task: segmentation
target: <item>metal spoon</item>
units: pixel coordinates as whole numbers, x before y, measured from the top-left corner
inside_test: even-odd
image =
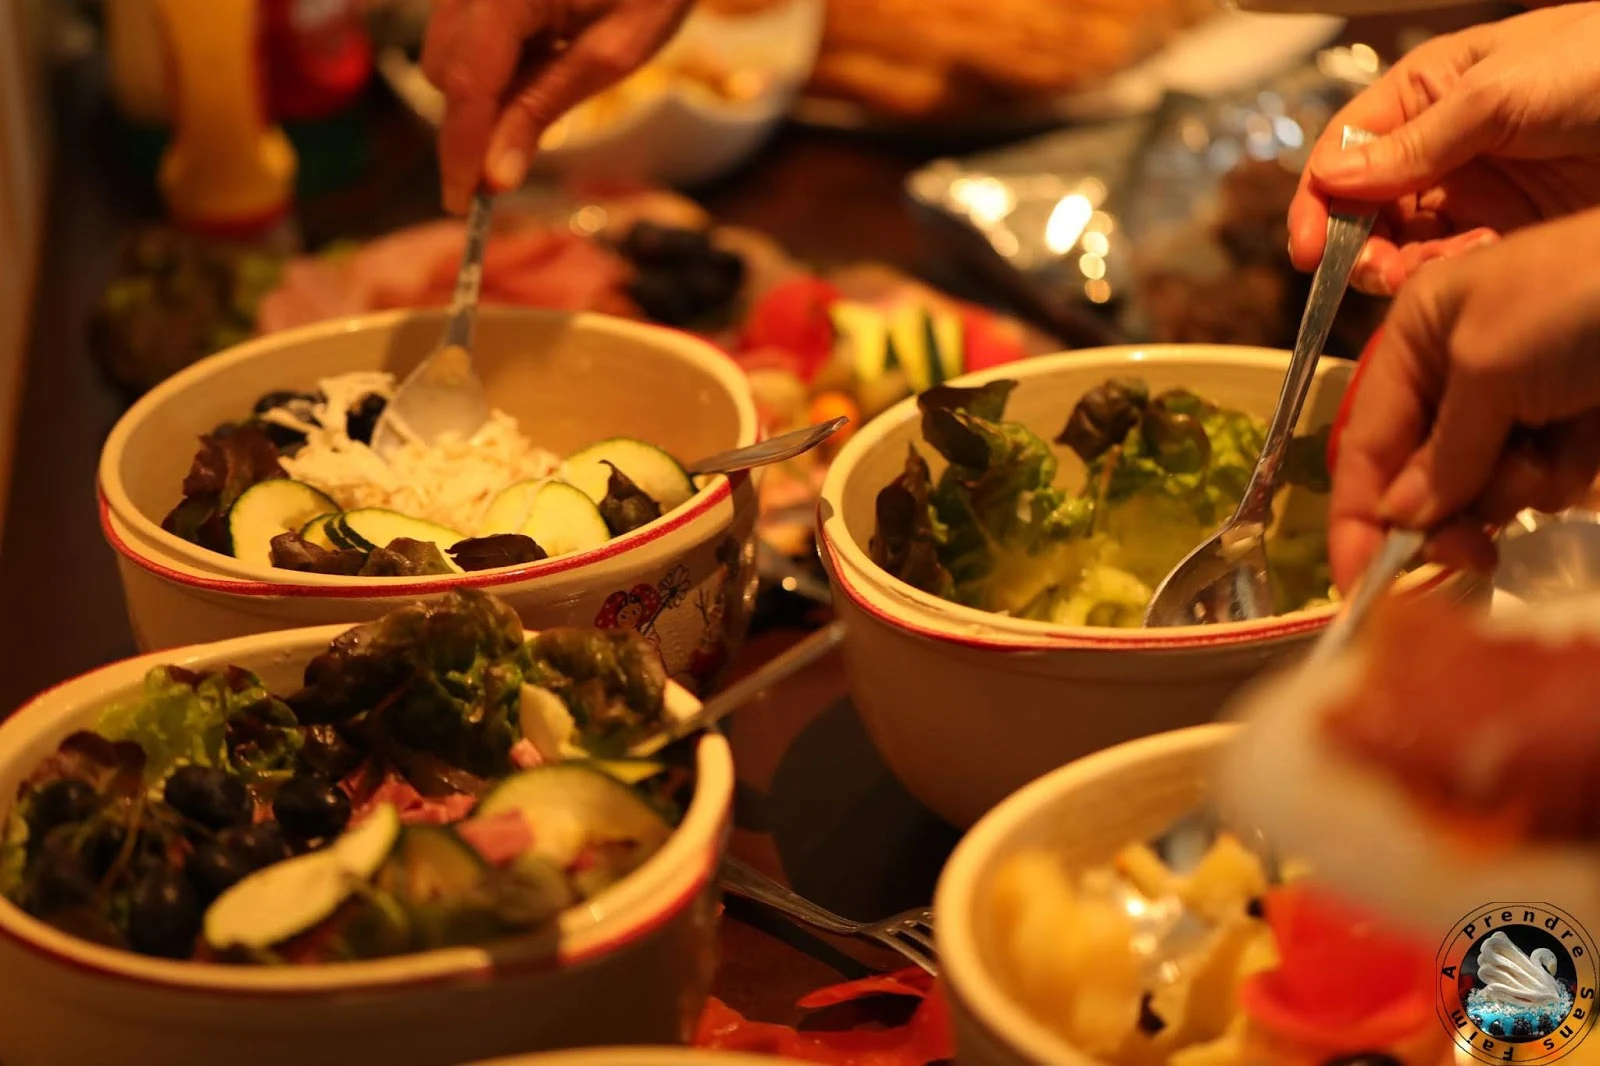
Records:
[[[845,632],[841,623],[833,622],[803,639],[784,652],[706,701],[698,713],[672,723],[661,731],[633,744],[627,751],[628,758],[646,759],[673,742],[712,726],[768,688],[786,679],[821,659],[841,643]]]
[[[449,431],[470,438],[489,418],[490,408],[481,383],[472,368],[471,350],[493,199],[489,193],[481,190],[473,199],[466,225],[466,245],[443,337],[439,347],[408,376],[386,406],[372,434],[372,448],[386,458],[412,438],[428,445]]]
[[[817,447],[849,422],[847,417],[840,416],[829,421],[786,433],[755,444],[715,454],[687,465],[685,469],[692,476],[732,473],[788,460]]]
[[[1243,621],[1275,614],[1265,543],[1280,468],[1349,278],[1375,219],[1374,212],[1341,208],[1330,215],[1326,250],[1313,279],[1311,291],[1279,400],[1253,474],[1235,513],[1220,530],[1188,555],[1159,585],[1143,620],[1148,628]],[[1373,139],[1371,133],[1345,126],[1342,142],[1347,147]]]

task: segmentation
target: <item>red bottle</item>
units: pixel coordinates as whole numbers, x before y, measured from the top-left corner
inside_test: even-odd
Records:
[[[270,114],[281,120],[300,122],[326,119],[346,110],[364,90],[373,70],[373,44],[354,0],[261,0]]]

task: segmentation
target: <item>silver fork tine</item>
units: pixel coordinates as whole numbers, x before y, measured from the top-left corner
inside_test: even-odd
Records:
[[[905,929],[877,929],[867,934],[871,939],[890,948],[931,975],[938,976],[937,960],[931,944],[924,946],[907,937]]]

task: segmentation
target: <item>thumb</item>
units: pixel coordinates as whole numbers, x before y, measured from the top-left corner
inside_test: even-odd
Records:
[[[1320,188],[1330,195],[1365,200],[1388,200],[1429,188],[1471,160],[1491,150],[1502,135],[1493,88],[1480,88],[1465,79],[1451,86],[1441,100],[1402,125],[1372,141],[1314,158],[1311,163],[1312,176]]]

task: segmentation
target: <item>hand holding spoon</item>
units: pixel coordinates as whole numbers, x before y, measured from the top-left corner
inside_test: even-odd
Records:
[[[1259,457],[1237,510],[1221,529],[1189,554],[1159,585],[1144,618],[1147,628],[1247,621],[1276,613],[1264,544],[1281,466],[1350,276],[1375,220],[1375,211],[1340,206],[1330,216],[1326,250],[1314,276],[1310,294],[1279,400]],[[1342,139],[1345,147],[1371,140],[1372,134],[1347,126]]]

